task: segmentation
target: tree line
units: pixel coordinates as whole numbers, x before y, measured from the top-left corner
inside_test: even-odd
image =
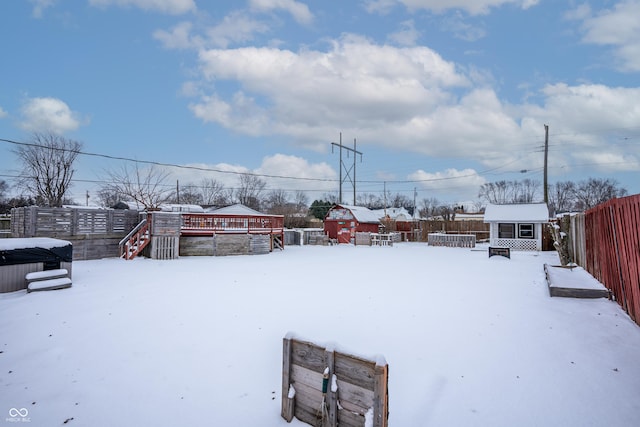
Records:
[[[148,209],[156,209],[165,204],[193,204],[209,207],[221,207],[239,203],[256,210],[268,213],[285,215],[292,227],[303,223],[307,214],[322,220],[330,208],[339,202],[337,195],[329,193],[311,203],[303,191],[289,192],[278,189],[267,191],[267,183],[259,176],[248,173],[238,174],[237,186],[233,189],[227,188],[220,182],[211,178],[205,178],[199,182],[173,186],[169,184],[169,173],[154,166],[141,168],[137,162],[132,166],[124,165],[119,169],[106,171],[97,194],[97,204],[103,207],[115,207],[124,202]],[[9,185],[0,179],[0,213],[7,213],[14,207],[33,205],[59,207],[65,204],[74,204],[67,197],[75,170],[73,166],[82,149],[82,143],[50,133],[34,133],[31,143],[18,146],[14,151],[22,167],[17,186],[24,192],[19,197],[8,198]],[[560,181],[548,186],[549,211],[557,213],[586,210],[612,198],[625,196],[628,192],[612,179],[589,178],[580,182]],[[385,192],[381,195],[377,193],[361,193],[357,195],[356,205],[374,209],[382,209],[386,207],[405,208],[409,214],[424,218],[436,217],[450,221],[462,207],[455,204],[441,203],[434,197],[417,200],[400,193]],[[525,179],[518,181],[502,180],[481,185],[474,207],[477,212],[487,203],[500,204],[541,202],[543,198],[543,185],[537,180]]]

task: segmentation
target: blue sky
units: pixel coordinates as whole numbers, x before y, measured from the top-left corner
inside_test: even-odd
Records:
[[[0,138],[28,142],[33,132],[54,132],[83,143],[85,152],[208,169],[170,168],[171,182],[198,183],[203,177],[216,179],[229,188],[237,187],[238,176],[228,171],[262,174],[269,190],[306,191],[310,201],[338,191],[340,167],[338,151],[331,148],[342,132],[343,143],[364,153],[356,162],[357,192],[381,195],[384,190],[422,199],[434,197],[446,204],[476,200],[480,185],[497,180],[543,179],[544,123],[549,125],[549,182],[613,177],[632,194],[640,193],[640,0],[576,2],[533,0],[391,0],[331,1],[257,0],[208,2],[195,0],[34,0],[2,2],[3,35],[0,41],[3,58],[0,70]],[[86,191],[94,195],[108,171],[121,169],[123,161],[83,155],[77,159],[73,196],[83,204]],[[12,144],[0,142],[0,178],[12,183],[18,170]],[[352,202],[352,187],[346,182],[343,201]],[[343,159],[349,168],[353,157]]]

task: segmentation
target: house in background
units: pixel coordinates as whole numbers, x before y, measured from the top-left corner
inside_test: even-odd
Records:
[[[328,235],[330,239],[335,239],[340,243],[350,243],[356,232],[364,232],[379,233],[380,220],[377,214],[365,207],[345,205],[336,205],[329,210],[324,220],[324,232]]]
[[[543,226],[549,222],[549,214],[547,205],[544,203],[537,203],[533,204],[521,204],[499,205],[490,204],[486,206],[484,217],[484,222],[490,224],[490,245],[494,247],[505,247],[515,250],[542,250]]]

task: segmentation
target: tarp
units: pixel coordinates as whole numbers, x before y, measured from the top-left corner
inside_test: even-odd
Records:
[[[67,262],[72,262],[72,252],[73,248],[71,244],[67,242],[61,242],[62,244],[66,243],[66,245],[58,247],[52,247],[48,248],[36,247],[2,250],[0,250],[0,266],[44,262],[58,262],[62,261]]]

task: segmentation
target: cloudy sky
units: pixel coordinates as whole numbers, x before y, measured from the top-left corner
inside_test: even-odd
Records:
[[[338,190],[342,168],[344,202],[352,202],[353,155],[344,150],[341,165],[337,142],[363,153],[355,158],[356,192],[380,194],[385,190],[453,203],[476,199],[480,185],[497,180],[543,179],[545,124],[549,126],[549,182],[613,177],[633,195],[640,190],[640,0],[601,1],[501,0],[357,0],[351,1],[243,0],[239,1],[165,0],[2,1],[3,34],[0,38],[2,61],[0,69],[0,138],[27,143],[34,132],[52,132],[82,142],[87,153],[186,166],[169,168],[174,179],[185,185],[207,176],[234,188],[240,171],[260,174],[271,189],[307,190],[310,201]],[[106,171],[120,169],[125,161],[81,154],[78,159],[74,196],[83,203],[85,191],[95,192]],[[0,178],[12,183],[17,170],[14,144],[0,142]]]

